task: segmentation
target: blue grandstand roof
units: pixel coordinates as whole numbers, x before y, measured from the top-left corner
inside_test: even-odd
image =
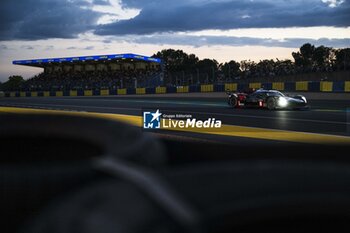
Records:
[[[13,61],[13,64],[18,65],[39,66],[52,63],[61,63],[74,62],[95,61],[115,60],[122,59],[132,59],[144,61],[149,62],[161,63],[161,59],[157,58],[154,58],[140,55],[132,54],[113,54],[111,55],[105,55],[83,56],[74,57],[54,58],[38,59],[26,60],[17,60]]]

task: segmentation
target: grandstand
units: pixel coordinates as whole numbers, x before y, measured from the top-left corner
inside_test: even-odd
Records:
[[[81,56],[77,57],[51,58],[27,60],[17,60],[13,61],[13,65],[20,65],[43,68],[44,72],[26,81],[21,88],[21,90],[28,91],[54,91],[96,89],[111,89],[134,88],[154,86],[158,86],[162,85],[163,79],[163,70],[162,61],[156,58],[133,54],[113,54],[111,55]]]

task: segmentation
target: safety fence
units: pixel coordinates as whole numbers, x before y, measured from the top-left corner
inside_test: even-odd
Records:
[[[344,92],[350,92],[350,81],[322,81],[318,82],[302,81],[297,82],[282,82],[262,83],[258,82],[250,83],[237,83],[215,84],[180,86],[165,87],[143,88],[114,89],[112,90],[107,89],[95,90],[78,90],[56,91],[27,91],[5,92],[5,97],[48,97],[52,96],[56,97],[71,96],[99,96],[122,95],[131,95],[154,94],[177,93],[204,92],[223,92],[227,90],[234,91],[239,91],[246,90],[250,88],[259,89],[259,88],[281,90],[279,91],[296,92]]]

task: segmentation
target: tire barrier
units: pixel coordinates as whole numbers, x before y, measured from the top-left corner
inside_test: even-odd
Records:
[[[92,90],[84,90],[84,96],[92,96],[93,94]]]
[[[201,85],[200,88],[200,92],[213,92],[214,87],[215,86],[211,84],[209,85]]]
[[[69,94],[71,96],[78,96],[78,94],[76,90],[71,90]]]
[[[272,85],[272,89],[278,90],[280,91],[284,91],[285,89],[285,83],[283,82],[273,82]]]
[[[106,96],[110,95],[110,91],[107,89],[101,89],[100,92],[101,97],[102,96]]]
[[[177,93],[188,93],[189,91],[189,86],[180,86],[182,87],[177,87],[176,90]]]
[[[137,95],[142,94],[146,94],[146,88],[136,88],[136,94],[139,94]]]
[[[225,84],[225,90],[233,91],[237,91],[237,83],[229,83]]]
[[[346,81],[345,84],[345,89],[344,87],[345,92],[350,92],[350,81]]]
[[[156,89],[156,94],[163,94],[167,93],[167,91],[166,87],[156,87],[155,91]]]
[[[249,88],[257,89],[262,88],[262,84],[260,83],[249,83]]]
[[[118,89],[117,91],[117,95],[126,95],[127,94],[127,90],[125,89]]]

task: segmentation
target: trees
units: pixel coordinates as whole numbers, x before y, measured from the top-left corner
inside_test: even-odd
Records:
[[[315,50],[315,46],[310,44],[311,43],[306,43],[300,47],[299,52],[293,52],[292,55],[295,61],[295,65],[298,67],[303,69],[303,71],[311,71],[313,64],[313,59]]]
[[[256,63],[253,61],[247,60],[249,61],[245,60],[244,60],[240,62],[241,76],[241,78],[247,78],[252,74],[252,70],[253,72],[256,66]]]
[[[288,59],[284,60],[272,59],[267,59],[256,62],[249,60],[244,60],[239,63],[233,60],[220,64],[215,59],[204,59],[200,60],[196,55],[186,53],[181,50],[177,50],[169,49],[158,52],[154,56],[161,58],[165,62],[168,74],[177,82],[179,80],[183,83],[191,84],[192,83],[213,82],[225,80],[228,81],[233,81],[234,78],[255,78],[278,77],[309,72],[329,72],[337,70],[345,70],[350,69],[350,48],[339,49],[323,46],[317,46],[307,43],[300,47],[298,51],[292,53],[294,61]]]
[[[170,72],[176,72],[191,69],[193,69],[199,60],[197,56],[193,54],[188,54],[181,50],[167,49],[165,50],[160,51],[153,55],[153,57],[156,57],[161,58],[165,65],[166,70]]]
[[[203,69],[214,68],[215,71],[217,71],[218,67],[218,62],[214,59],[202,59],[204,60],[199,60],[196,65],[196,68]]]
[[[216,80],[219,63],[214,59],[202,59],[204,60],[199,60],[196,65],[197,72],[199,73],[206,74],[206,78],[205,82],[213,82]]]
[[[346,56],[344,52],[341,52],[343,49],[338,50],[328,47],[322,45],[317,47],[308,43],[300,47],[299,52],[293,52],[292,55],[295,61],[295,66],[300,70],[305,72],[314,71],[328,71],[333,70],[335,63],[339,66],[344,67],[344,62],[344,54]]]
[[[335,60],[336,66],[339,70],[349,70],[350,68],[350,48],[345,48],[343,49],[339,49],[335,51],[336,61]]]
[[[330,48],[323,46],[318,46],[314,51],[313,56],[313,60],[315,63],[319,68],[327,66],[325,65],[329,63],[329,60],[331,48]]]
[[[185,76],[186,77],[190,77],[191,82],[197,82],[201,80],[207,82],[215,80],[217,74],[219,63],[214,59],[206,59],[200,60],[196,55],[192,54],[188,54],[181,50],[168,49],[157,52],[153,57],[161,58],[165,65],[166,70],[171,77],[178,83],[179,78],[183,84],[186,80]],[[194,76],[196,78],[194,81]]]
[[[230,61],[223,64],[220,64],[220,69],[223,74],[226,78],[228,80],[232,80],[232,78],[234,78],[240,75],[240,63],[237,62],[233,60]]]
[[[25,81],[22,76],[14,75],[15,76],[10,76],[6,82],[1,85],[1,88],[6,91],[12,91],[19,90],[21,86]]]

